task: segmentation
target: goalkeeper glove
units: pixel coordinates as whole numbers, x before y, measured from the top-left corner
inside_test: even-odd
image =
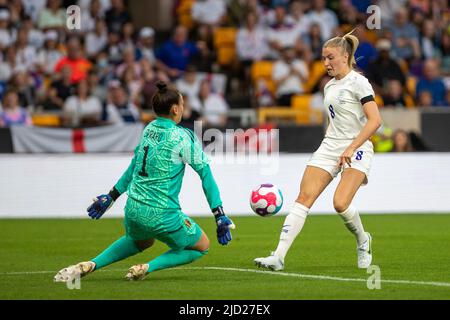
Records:
[[[87,209],[88,215],[93,219],[97,220],[101,218],[104,213],[110,208],[120,195],[120,193],[113,187],[109,194],[104,194],[97,197],[92,200],[94,201]]]
[[[220,206],[213,210],[217,226],[217,236],[218,242],[222,245],[226,245],[232,240],[232,236],[230,230],[231,229],[235,229],[235,225],[233,224],[232,220],[227,217],[224,212],[222,206]]]

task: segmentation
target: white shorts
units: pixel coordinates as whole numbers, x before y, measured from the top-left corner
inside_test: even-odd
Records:
[[[347,147],[351,144],[352,140],[338,140],[329,138],[325,138],[316,152],[312,156],[306,165],[309,166],[318,167],[330,173],[330,175],[334,178],[342,171],[350,167],[346,163],[342,168],[337,166],[340,157]],[[363,185],[367,184],[374,153],[372,143],[368,141],[355,151],[353,158],[352,156],[351,168],[361,171],[366,175],[366,179]]]

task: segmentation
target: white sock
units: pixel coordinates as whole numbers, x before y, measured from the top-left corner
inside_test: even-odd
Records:
[[[359,246],[363,244],[364,242],[368,240],[368,238],[364,230],[359,214],[357,210],[354,206],[350,205],[348,209],[344,212],[339,214],[344,221],[345,225],[349,231],[353,233],[355,235],[358,245]]]
[[[293,242],[302,229],[306,219],[309,209],[303,205],[297,202],[295,202],[291,208],[288,215],[285,220],[280,236],[279,244],[274,254],[284,260],[287,253]]]

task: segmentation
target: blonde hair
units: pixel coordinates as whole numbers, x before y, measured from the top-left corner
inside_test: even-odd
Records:
[[[355,29],[353,29],[353,30],[346,34],[342,37],[335,37],[329,40],[325,43],[323,47],[336,47],[340,48],[349,55],[348,62],[348,67],[353,68],[356,64],[355,56],[354,56],[357,49],[359,45],[359,41],[357,37],[351,34],[353,33]]]

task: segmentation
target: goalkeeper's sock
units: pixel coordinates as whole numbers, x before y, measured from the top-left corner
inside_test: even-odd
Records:
[[[171,250],[157,257],[149,262],[149,267],[148,272],[152,272],[173,267],[190,263],[200,258],[209,252],[208,250],[204,251],[190,250]]]
[[[99,255],[95,258],[91,260],[96,264],[95,270],[97,270],[113,263],[124,259],[134,255],[141,252],[135,243],[133,239],[124,236],[117,240],[104,251]]]
[[[284,260],[287,253],[293,242],[302,229],[309,211],[309,208],[297,202],[295,202],[291,208],[288,215],[285,220],[280,236],[279,244],[274,254]]]
[[[353,233],[355,235],[357,242],[358,246],[361,246],[364,242],[368,240],[367,234],[366,234],[360,218],[359,214],[357,210],[354,206],[350,205],[348,209],[344,212],[339,214],[344,221],[345,225],[349,231]]]

